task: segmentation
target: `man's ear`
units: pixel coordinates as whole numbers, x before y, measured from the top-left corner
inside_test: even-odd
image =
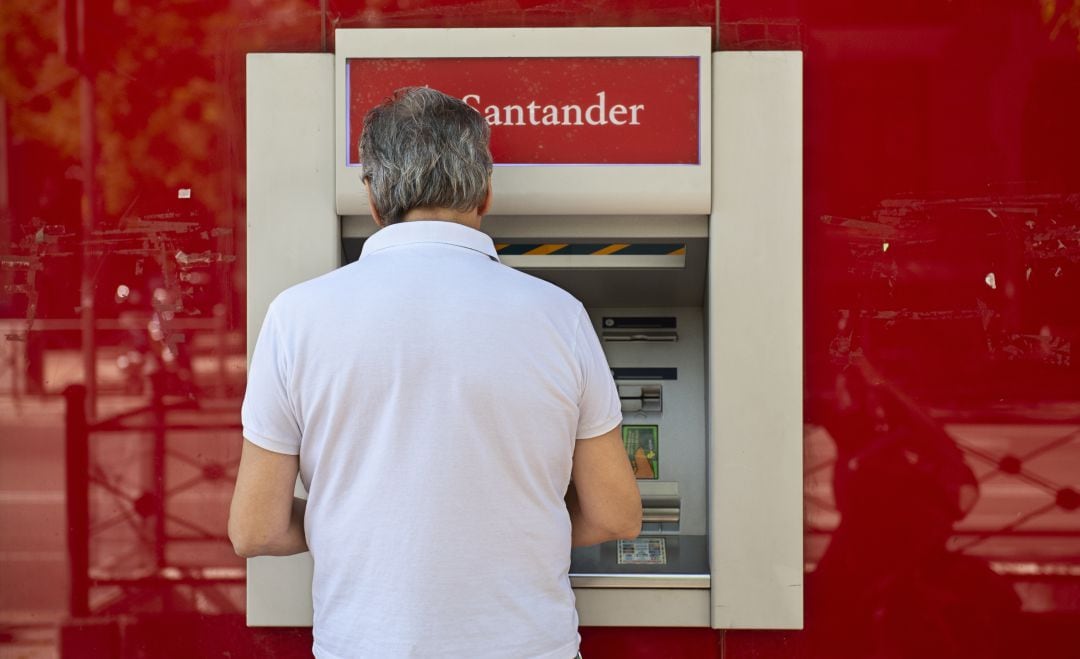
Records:
[[[370,184],[366,179],[363,182],[367,195],[368,204],[371,215],[375,224],[380,228],[385,226],[384,222],[377,210],[374,204],[372,197]]]
[[[484,200],[477,209],[477,214],[482,217],[488,213],[493,200],[492,180],[489,175],[486,194]]]

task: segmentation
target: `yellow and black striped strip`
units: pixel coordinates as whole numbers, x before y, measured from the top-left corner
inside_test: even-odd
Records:
[[[685,244],[657,243],[582,243],[572,244],[550,243],[500,243],[495,246],[498,254],[502,256],[528,256],[549,255],[598,256],[615,255],[619,256],[664,255],[685,255]]]

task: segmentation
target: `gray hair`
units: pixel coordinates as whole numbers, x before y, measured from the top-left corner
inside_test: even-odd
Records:
[[[419,208],[439,208],[467,212],[478,208],[486,198],[492,164],[489,148],[490,128],[479,112],[460,100],[428,87],[411,87],[397,90],[393,97],[366,113],[359,146],[364,180],[369,184],[371,198],[375,209],[386,224],[401,222],[409,211]]]

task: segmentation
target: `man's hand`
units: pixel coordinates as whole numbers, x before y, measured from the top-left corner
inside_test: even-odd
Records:
[[[244,557],[297,554],[308,550],[304,533],[305,500],[293,496],[299,465],[298,456],[278,453],[266,450],[245,439],[228,521],[228,534],[236,553]]]
[[[640,493],[623,444],[620,426],[598,437],[577,440],[573,456],[572,479],[566,497],[567,506],[571,517],[573,546],[586,546],[617,539],[632,539],[640,533],[642,514]]]

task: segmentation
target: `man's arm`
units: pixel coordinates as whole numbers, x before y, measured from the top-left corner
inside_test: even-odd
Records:
[[[299,456],[273,452],[262,448],[245,439],[228,521],[228,534],[236,553],[244,557],[297,554],[308,550],[304,532],[305,500],[293,496],[299,465]]]
[[[620,426],[598,437],[577,440],[573,456],[572,479],[566,498],[572,526],[572,546],[586,546],[617,539],[632,539],[640,533],[642,514],[640,493],[622,441]]]

